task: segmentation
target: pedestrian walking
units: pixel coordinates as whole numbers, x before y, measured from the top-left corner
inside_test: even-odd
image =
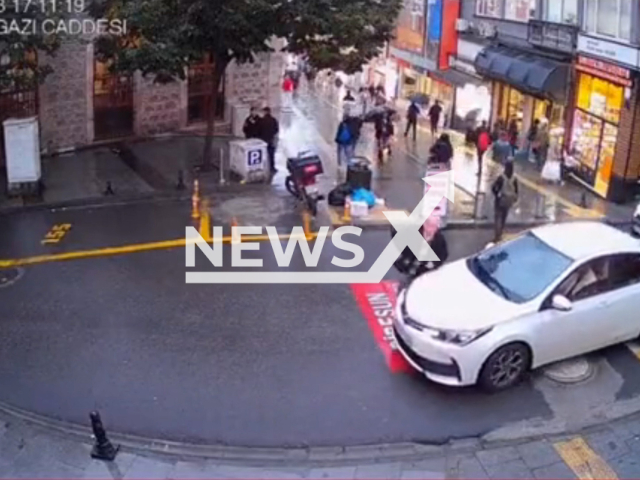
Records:
[[[517,202],[519,194],[519,188],[517,180],[514,174],[514,166],[512,159],[505,164],[504,173],[496,179],[492,186],[492,192],[494,196],[495,232],[494,242],[501,241],[504,229],[509,212],[513,205]]]
[[[541,121],[538,128],[534,143],[534,153],[536,164],[539,170],[543,170],[542,169],[547,158],[549,147],[549,138],[548,123],[545,121]]]
[[[359,91],[359,95],[360,109],[361,114],[363,117],[367,114],[369,105],[370,99],[367,89],[363,87],[361,87]]]
[[[438,127],[440,120],[441,115],[443,110],[440,104],[439,100],[435,100],[435,102],[428,111],[428,115],[430,120],[432,138],[436,138],[435,137],[438,132]]]
[[[279,124],[276,118],[271,115],[271,110],[268,106],[263,109],[263,116],[260,122],[260,137],[267,145],[267,150],[270,169],[272,174],[277,172],[275,165],[275,153],[277,148],[277,144],[279,132]]]
[[[258,113],[258,109],[254,107],[251,107],[249,116],[245,120],[243,127],[243,133],[247,139],[260,138],[261,134],[261,119]]]
[[[512,119],[509,124],[508,131],[509,143],[511,147],[511,154],[514,158],[516,156],[519,131],[517,121],[514,119]]]
[[[538,135],[538,131],[540,123],[540,119],[535,119],[533,123],[529,129],[527,133],[527,152],[530,158],[532,152],[535,157],[535,142]]]
[[[478,175],[482,174],[483,159],[484,155],[491,145],[492,143],[491,136],[488,129],[487,122],[483,120],[480,127],[478,127],[475,137],[477,138],[476,143],[478,163]]]
[[[349,160],[355,156],[356,148],[361,136],[361,132],[363,121],[361,117],[357,116],[347,116],[346,120],[345,120],[349,128],[350,134],[351,132],[352,139],[347,152]]]
[[[354,144],[354,136],[349,123],[349,116],[345,114],[338,127],[335,138],[335,141],[337,145],[338,161],[338,166],[347,165],[349,160],[352,158],[352,148]]]
[[[411,129],[412,131],[412,137],[415,142],[417,139],[417,126],[418,118],[421,112],[419,107],[416,102],[412,100],[408,108],[407,113],[407,122],[406,129],[404,134],[405,138],[407,137]]]
[[[382,163],[384,160],[384,156],[385,152],[388,152],[388,156],[392,157],[391,139],[394,134],[394,127],[392,119],[392,115],[389,111],[377,116],[375,122],[375,133],[377,148],[378,161]]]

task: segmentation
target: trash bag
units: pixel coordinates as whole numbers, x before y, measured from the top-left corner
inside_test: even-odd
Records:
[[[344,183],[337,186],[332,190],[330,192],[328,196],[328,202],[330,206],[339,207],[344,207],[346,201],[346,197],[351,194],[351,189],[348,183]]]
[[[356,202],[363,202],[367,204],[370,208],[376,206],[376,198],[374,194],[370,190],[362,188],[359,188],[354,191],[352,195],[352,200]]]

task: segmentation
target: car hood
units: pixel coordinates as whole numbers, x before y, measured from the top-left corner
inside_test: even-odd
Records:
[[[464,330],[475,330],[489,327],[510,320],[527,312],[531,308],[524,304],[519,304],[508,301],[492,291],[482,283],[471,273],[466,264],[466,260],[460,260],[418,277],[408,288],[405,295],[406,313],[413,319],[426,326],[439,329]]]

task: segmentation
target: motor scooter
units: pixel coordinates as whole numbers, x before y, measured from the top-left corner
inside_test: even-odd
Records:
[[[322,162],[319,156],[309,151],[299,152],[297,157],[287,158],[287,167],[289,174],[285,180],[285,186],[289,193],[304,203],[305,207],[313,216],[317,216],[317,203],[325,198],[319,191],[317,187],[316,177],[324,172]]]

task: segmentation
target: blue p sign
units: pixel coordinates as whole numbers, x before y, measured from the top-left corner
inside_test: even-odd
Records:
[[[248,152],[247,161],[248,166],[252,167],[261,165],[263,161],[263,151],[261,150],[252,150]]]

